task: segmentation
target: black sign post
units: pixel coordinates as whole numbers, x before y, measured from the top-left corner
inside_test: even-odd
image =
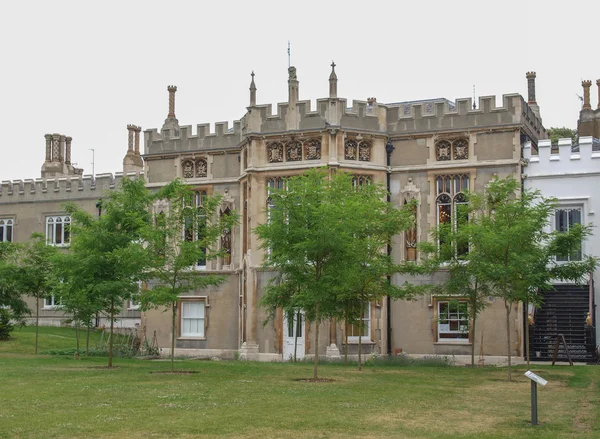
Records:
[[[547,381],[541,377],[530,371],[528,371],[524,374],[531,380],[531,425],[538,425],[537,395],[537,385],[538,383],[543,386],[547,385]]]

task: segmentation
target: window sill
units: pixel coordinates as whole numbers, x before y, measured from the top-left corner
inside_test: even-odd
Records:
[[[434,345],[446,345],[457,346],[455,345],[464,346],[470,346],[473,344],[468,340],[464,340],[466,341],[442,341],[434,342]]]
[[[206,340],[206,337],[202,337],[186,336],[181,336],[177,337],[177,340],[197,340],[201,341],[202,340]]]
[[[44,306],[40,309],[43,310],[49,311],[47,310],[53,311],[51,310],[56,311],[62,309],[62,306],[58,305],[54,306]]]
[[[125,310],[130,311],[140,311],[140,307],[129,307]]]
[[[361,345],[375,345],[376,343],[370,340],[365,340],[360,342]],[[358,345],[360,341],[356,340],[348,340],[348,345]],[[344,344],[345,344],[345,342],[341,343]]]

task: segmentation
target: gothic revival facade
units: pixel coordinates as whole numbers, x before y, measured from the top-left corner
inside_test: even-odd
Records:
[[[417,200],[416,227],[393,239],[392,255],[397,260],[418,260],[417,243],[430,239],[430,232],[438,223],[452,222],[457,205],[463,202],[465,190],[480,191],[495,176],[521,178],[523,170],[522,150],[527,142],[533,146],[546,137],[535,98],[535,73],[528,73],[529,97],[527,101],[517,94],[505,94],[499,103],[494,96],[480,97],[477,105],[470,98],[453,101],[440,99],[382,104],[374,98],[349,102],[337,94],[337,76],[332,63],[328,96],[318,100],[314,109],[309,100],[301,100],[296,69],[289,67],[288,100],[275,106],[257,104],[257,87],[252,73],[249,104],[243,116],[229,127],[227,123],[216,123],[212,133],[208,124],[180,125],[175,113],[176,86],[169,86],[169,110],[162,128],[144,130],[143,153],[139,144],[140,127],[129,126],[129,149],[124,160],[124,173],[140,175],[141,170],[149,188],[158,188],[179,177],[197,190],[199,204],[204,194],[222,194],[221,215],[235,210],[240,216],[239,226],[225,232],[218,244],[226,252],[223,258],[198,262],[197,270],[226,276],[227,282],[180,298],[176,338],[177,355],[234,357],[237,353],[244,358],[274,361],[290,357],[296,337],[298,356],[313,355],[314,326],[300,316],[285,316],[279,311],[274,320],[263,327],[266,311],[258,305],[263,289],[275,273],[263,267],[263,251],[253,229],[267,220],[270,189],[283,186],[285,178],[317,166],[354,173],[358,184],[369,181],[389,185],[393,205],[400,206],[412,199]],[[470,333],[464,305],[448,298],[426,295],[413,302],[385,301],[370,303],[365,311],[363,332],[335,321],[322,324],[319,355],[337,356],[346,351],[356,355],[360,339],[365,353],[468,354],[472,343],[486,355],[506,355],[503,305],[493,300],[481,317],[485,345],[479,345],[483,335]],[[92,212],[102,190],[113,188],[118,177],[99,175],[94,179],[65,169],[62,173],[46,174],[44,179],[3,183],[0,198],[0,221],[10,221],[11,232],[16,240],[24,240],[34,231],[50,230],[49,221],[67,221],[60,207],[61,202],[74,198]],[[170,346],[170,316],[160,311],[142,312],[139,323],[150,333],[156,331],[160,348]],[[523,311],[516,306],[511,325],[514,355],[523,354]],[[51,136],[45,159],[52,164],[55,156],[68,168],[59,137],[57,154],[53,152],[55,136]],[[65,245],[64,226],[60,239],[56,227],[50,232],[56,245]],[[392,281],[399,283],[408,280],[397,274]],[[433,278],[441,280],[445,274],[440,271]],[[430,282],[429,278],[410,281]],[[345,346],[345,330],[349,337]]]

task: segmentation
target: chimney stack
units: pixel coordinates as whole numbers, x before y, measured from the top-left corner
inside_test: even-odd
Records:
[[[170,119],[176,119],[175,112],[175,94],[177,90],[176,86],[171,85],[167,87],[167,89],[169,93],[169,112],[167,117]]]
[[[129,124],[127,125],[128,133],[128,150],[127,154],[133,154],[134,146],[134,133],[135,125]]]
[[[45,162],[50,162],[52,154],[51,155],[52,143],[52,136],[51,134],[47,134],[43,137],[45,137],[46,143],[46,153]]]
[[[331,65],[332,69],[331,73],[329,77],[329,97],[332,98],[337,98],[337,84],[338,80],[337,76],[335,72],[335,68],[336,64],[332,61]]]
[[[68,137],[65,137],[66,144],[65,153],[65,163],[66,165],[70,165],[71,163],[71,147],[72,137],[66,136]]]
[[[60,158],[59,160],[60,155],[59,150],[60,152],[60,134],[56,133],[55,132],[52,136],[53,141],[52,144],[52,162],[60,162]]]
[[[252,78],[249,90],[250,90],[250,105],[251,107],[256,106],[256,91],[257,89],[255,84],[254,77],[255,76],[254,71],[252,71],[251,76]]]
[[[590,102],[590,89],[592,82],[591,80],[583,80],[582,83],[584,93],[584,97],[583,110],[591,110],[592,108]]]
[[[141,128],[140,126],[134,126],[135,140],[135,148],[134,153],[136,156],[140,156],[140,143],[139,145]]]
[[[139,146],[139,135],[142,127],[131,124],[127,124],[128,134],[128,149],[123,161],[123,173],[127,174],[131,172],[139,172],[143,171],[143,161],[140,155]]]
[[[531,71],[526,73],[526,77],[528,82],[528,103],[531,104],[536,104],[535,85],[536,72]]]

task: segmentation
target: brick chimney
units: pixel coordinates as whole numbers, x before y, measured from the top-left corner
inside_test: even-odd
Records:
[[[541,120],[540,110],[536,100],[536,90],[535,86],[536,72],[530,71],[526,73],[528,92],[528,104],[531,109],[537,117]]]

